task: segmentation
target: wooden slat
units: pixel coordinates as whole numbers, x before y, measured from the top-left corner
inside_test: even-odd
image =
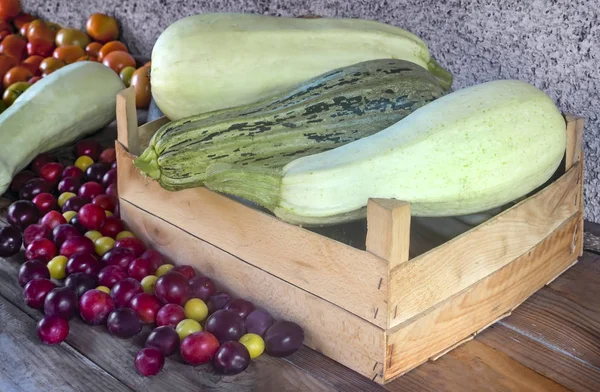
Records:
[[[323,355],[308,348],[303,348],[291,357],[285,359],[299,368],[304,375],[310,374],[313,377],[318,379],[324,383],[329,385],[333,390],[343,392],[350,391],[373,392],[381,392],[386,391],[384,387],[380,385]],[[301,391],[313,391],[309,388],[306,388]],[[296,381],[301,383],[302,376]],[[267,391],[278,391],[278,389],[271,389]]]
[[[385,378],[390,379],[405,372],[439,352],[468,336],[510,310],[545,284],[550,279],[572,263],[576,257],[571,251],[574,230],[579,223],[580,214],[573,216],[542,242],[525,254],[457,295],[448,299],[435,308],[421,315],[416,319],[407,322],[388,332],[387,341],[387,352]]]
[[[36,332],[36,321],[18,309],[6,300],[0,297],[0,388],[1,392],[23,391],[56,391],[77,390],[84,391],[90,389],[112,391],[131,391],[128,387],[97,366],[71,347],[65,344],[50,346],[45,345],[40,342]],[[7,380],[11,380],[11,384],[7,384]]]
[[[175,386],[180,390],[217,390],[241,392],[254,390],[257,375],[254,363],[245,371],[235,376],[220,376],[211,371],[211,365],[205,365],[198,367],[194,367],[184,364],[177,354],[165,361],[165,365],[161,373],[155,377],[147,378],[139,376],[134,369],[133,362],[135,355],[143,346],[145,339],[150,331],[148,327],[134,338],[127,340],[119,339],[108,334],[104,326],[91,326],[84,323],[79,318],[75,318],[70,321],[70,333],[65,342],[79,352],[85,353],[86,357],[131,389],[138,391],[171,391]],[[0,260],[0,295],[31,317],[37,320],[42,317],[42,313],[26,306],[22,298],[22,288],[18,285],[16,277],[18,268],[23,260],[23,254],[14,257],[12,261]],[[55,372],[59,372],[60,367],[56,367],[53,363],[47,362],[40,366]],[[95,384],[91,383],[85,388],[76,389],[86,391]],[[59,387],[51,390],[61,391]]]
[[[532,248],[578,210],[573,201],[577,194],[577,182],[582,174],[582,163],[579,162],[554,183],[533,196],[477,227],[436,248],[393,269],[390,276],[389,326],[393,327],[421,313],[472,285],[506,265]]]
[[[285,392],[302,392],[306,391],[317,392],[332,392],[337,391],[332,386],[308,374],[302,369],[296,367],[281,360],[279,365],[288,365],[276,368],[269,366],[263,370],[261,366],[266,363],[262,357],[256,362],[261,376],[257,378],[256,391],[262,391],[266,392],[270,391]]]
[[[600,312],[596,309],[588,309],[547,288],[541,290],[513,312],[512,316],[500,322],[500,324],[528,336],[549,346],[555,351],[578,358],[580,361],[588,363],[597,369],[596,379],[600,382]]]
[[[582,159],[581,153],[582,151],[583,134],[584,124],[584,118],[577,116],[566,114],[565,118],[567,125],[567,141],[565,159],[566,170],[570,169],[574,164]]]
[[[478,336],[476,340],[505,353],[509,357],[535,371],[574,391],[585,391],[596,392],[600,383],[600,369],[597,368],[569,353],[554,349],[547,341],[541,340],[534,336],[515,330],[503,325],[495,325]]]
[[[600,311],[600,307],[599,303],[600,297],[600,256],[585,251],[583,256],[577,264],[551,283],[548,287],[561,295],[591,311]]]
[[[583,145],[584,118],[569,114],[564,115],[567,125],[567,141],[565,157],[565,170],[568,170],[578,162],[583,162],[584,158]],[[582,174],[578,180],[577,185],[577,195],[575,200],[575,204],[579,210],[583,210],[584,183],[583,178],[583,166],[582,168]],[[579,250],[578,255],[582,257],[583,251],[583,243]],[[583,215],[579,226],[583,227]]]
[[[118,185],[120,198],[173,223],[182,229],[264,270],[335,304],[382,328],[387,324],[387,296],[388,262],[367,252],[358,250],[320,235],[289,224],[204,188],[197,188],[174,192],[164,191],[157,182],[142,178],[140,174],[132,164],[131,156],[118,145]]]
[[[138,129],[139,145],[141,149],[141,152],[148,147],[149,143],[153,136],[156,131],[163,125],[168,123],[169,119],[165,117],[161,117],[151,122],[146,124]]]
[[[117,94],[116,101],[116,116],[118,133],[117,134],[117,140],[129,149],[132,153],[139,154],[140,152],[139,138],[137,133],[138,125],[137,114],[135,104],[135,91],[133,87],[130,87]]]
[[[382,368],[374,366],[384,355],[383,330],[368,322],[300,288],[271,275],[163,220],[146,213],[126,201],[121,202],[121,215],[135,233],[143,240],[153,244],[156,249],[178,263],[184,263],[194,265],[204,274],[221,283],[226,290],[235,296],[245,298],[269,310],[277,317],[293,321],[304,327],[305,334],[305,344],[370,378],[382,376]],[[276,302],[270,299],[277,298]]]
[[[408,261],[411,229],[410,224],[411,219],[410,204],[406,202],[390,199],[370,199],[367,206],[367,220],[368,228],[366,242],[366,247],[368,251],[383,259],[388,261],[390,270],[404,262]]]
[[[457,348],[435,362],[427,363],[385,386],[390,392],[411,391],[433,391],[437,392],[448,391],[474,392],[487,391],[537,391],[541,392],[556,391],[568,391],[564,387],[546,378],[500,352],[489,347],[475,340]]]

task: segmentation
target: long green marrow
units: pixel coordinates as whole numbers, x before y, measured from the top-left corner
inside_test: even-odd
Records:
[[[209,165],[220,162],[267,167],[281,167],[297,158],[326,151],[376,133],[405,117],[418,108],[442,96],[445,91],[430,73],[418,65],[402,60],[383,59],[364,62],[331,71],[304,82],[283,94],[249,105],[190,117],[168,123],[159,129],[152,138],[148,147],[134,163],[137,167],[168,190],[178,190],[203,185],[206,169]]]

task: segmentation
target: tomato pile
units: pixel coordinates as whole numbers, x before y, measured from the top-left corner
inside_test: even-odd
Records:
[[[59,344],[69,336],[69,320],[78,315],[86,324],[105,325],[110,334],[123,339],[131,338],[141,332],[143,325],[151,325],[153,329],[133,361],[136,371],[143,376],[152,376],[160,372],[167,357],[179,351],[183,360],[190,365],[212,364],[217,373],[226,375],[239,373],[246,369],[252,360],[264,353],[279,357],[291,355],[300,348],[304,340],[304,333],[301,327],[292,322],[274,319],[267,311],[242,298],[232,298],[227,292],[220,290],[211,278],[199,273],[191,265],[174,265],[167,262],[159,252],[148,247],[129,230],[121,219],[117,189],[117,164],[114,148],[103,149],[96,141],[85,139],[76,143],[75,152],[78,157],[72,164],[59,162],[49,154],[39,154],[27,168],[13,178],[9,189],[21,199],[9,205],[7,217],[10,225],[0,228],[0,258],[16,255],[25,246],[25,261],[19,269],[18,282],[24,289],[24,300],[27,305],[45,312],[37,327],[39,339],[46,344]]]
[[[22,12],[19,0],[0,0],[0,89],[2,96],[0,103],[0,113],[8,107],[28,88],[41,79],[66,65],[79,61],[98,61],[118,73],[126,86],[134,86],[136,93],[136,107],[147,108],[151,100],[149,73],[150,69],[149,62],[137,68],[135,59],[129,52],[125,44],[118,40],[120,32],[116,20],[108,15],[97,13],[90,15],[86,23],[86,31],[63,27]]]

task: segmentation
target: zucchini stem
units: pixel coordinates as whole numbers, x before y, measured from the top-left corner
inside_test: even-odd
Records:
[[[139,157],[134,160],[134,165],[146,175],[150,177],[155,180],[159,180],[161,176],[160,168],[159,168],[157,159],[159,159],[153,147],[148,147]]]
[[[240,197],[256,203],[272,211],[279,205],[282,177],[282,173],[280,169],[275,169],[234,165],[235,164],[217,163],[209,166],[206,171],[206,178],[204,182],[205,186],[210,189],[215,191]]]
[[[453,75],[449,71],[444,68],[432,57],[427,65],[428,65],[428,69],[435,77],[438,81],[440,85],[444,90],[448,91],[451,89],[453,82]]]

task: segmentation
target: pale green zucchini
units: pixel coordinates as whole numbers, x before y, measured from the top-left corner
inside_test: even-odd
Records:
[[[286,221],[294,223],[321,225],[337,223],[362,217],[369,198],[393,198],[410,202],[414,216],[453,216],[477,213],[501,206],[528,193],[542,184],[555,172],[564,154],[566,141],[565,121],[550,98],[532,85],[516,80],[502,80],[482,84],[456,91],[420,108],[399,122],[376,134],[323,153],[296,159],[280,170],[238,166],[218,163],[207,169],[206,187],[242,197],[264,206]]]
[[[369,20],[334,18],[306,19],[281,17],[244,13],[208,13],[186,17],[172,24],[160,34],[153,48],[151,69],[153,97],[161,111],[172,120],[221,109],[248,104],[286,91],[296,84],[331,70],[369,60],[380,59],[400,59],[409,61],[431,71],[436,76],[443,87],[449,89],[452,83],[452,75],[433,60],[425,42],[415,35],[398,27]]]
[[[36,155],[64,145],[102,128],[115,119],[116,94],[125,87],[118,75],[108,67],[96,62],[83,61],[74,63],[64,67],[43,78],[25,91],[7,110],[0,114],[0,194],[6,190],[14,174],[28,165]]]

